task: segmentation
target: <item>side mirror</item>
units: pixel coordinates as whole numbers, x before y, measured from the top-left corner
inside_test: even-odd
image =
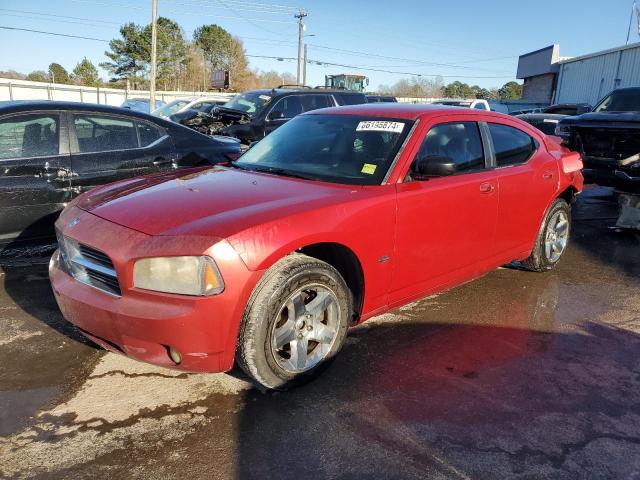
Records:
[[[456,173],[456,165],[454,161],[448,157],[438,156],[428,156],[417,159],[412,172],[416,179],[426,179],[434,177],[450,176]]]

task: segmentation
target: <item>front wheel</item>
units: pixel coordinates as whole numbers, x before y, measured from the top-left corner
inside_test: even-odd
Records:
[[[522,263],[523,267],[529,270],[540,272],[551,270],[555,267],[566,250],[569,238],[571,218],[571,211],[570,207],[566,201],[562,199],[556,199],[549,209],[543,221],[534,246],[530,256]]]
[[[353,309],[352,295],[341,275],[331,265],[311,257],[296,253],[284,258],[269,269],[254,291],[247,306],[240,331],[236,359],[241,368],[260,386],[269,389],[283,389],[311,379],[323,371],[343,346]]]

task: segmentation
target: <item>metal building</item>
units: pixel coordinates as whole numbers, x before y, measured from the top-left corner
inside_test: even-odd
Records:
[[[580,103],[585,102],[594,105],[605,95],[612,90],[619,87],[634,86],[640,86],[640,42],[629,45],[569,59],[558,61],[559,68],[555,99],[555,103]]]

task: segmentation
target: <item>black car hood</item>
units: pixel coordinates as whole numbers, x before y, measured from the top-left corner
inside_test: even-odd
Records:
[[[560,123],[563,125],[579,127],[623,128],[640,128],[640,112],[632,111],[634,112],[603,112],[599,113],[591,112],[576,116],[572,116],[562,119]]]

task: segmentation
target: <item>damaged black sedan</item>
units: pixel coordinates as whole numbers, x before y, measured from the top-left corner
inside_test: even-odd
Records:
[[[172,115],[171,120],[206,134],[213,135],[218,134],[237,138],[246,145],[259,140],[294,117],[302,113],[326,107],[367,103],[366,97],[363,93],[354,91],[301,88],[286,88],[282,86],[276,89],[267,89],[248,91],[236,96],[223,106],[215,107],[209,112],[202,112],[191,110]]]
[[[241,150],[238,140],[226,137],[209,137],[169,121],[140,112],[102,105],[51,101],[16,101],[12,102],[0,102],[0,246],[18,246],[54,235],[53,222],[67,203],[79,194],[96,186],[130,177],[172,171],[178,168],[200,166],[228,162],[239,157]]]
[[[612,186],[629,192],[640,192],[640,87],[616,89],[599,102],[592,112],[565,118],[559,121],[555,131],[571,149],[581,153],[585,167],[584,172],[585,180],[605,186]]]

